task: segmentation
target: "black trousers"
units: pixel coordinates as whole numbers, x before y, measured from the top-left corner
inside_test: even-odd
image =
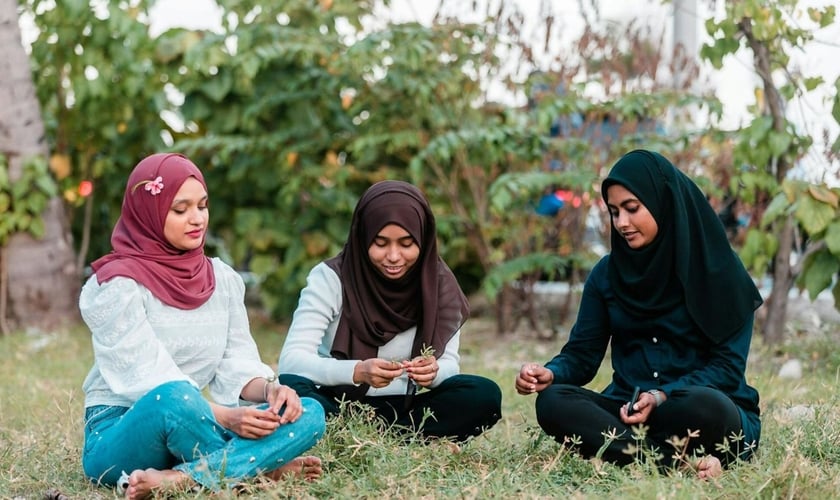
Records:
[[[377,415],[387,423],[418,431],[424,436],[436,438],[446,437],[456,441],[464,441],[470,437],[478,435],[495,424],[501,417],[501,390],[495,382],[484,377],[473,375],[459,374],[449,378],[433,389],[420,391],[413,397],[410,407],[406,407],[406,396],[392,396],[362,397],[359,401],[373,407]],[[291,387],[302,397],[310,397],[320,401],[328,417],[339,413],[340,406],[334,392],[327,387],[319,387],[306,377],[289,374],[281,374],[277,382]],[[427,409],[431,411],[433,418],[423,419]]]
[[[633,430],[622,422],[619,414],[620,408],[625,402],[606,397],[599,393],[573,385],[556,384],[550,386],[538,394],[536,405],[537,420],[542,429],[560,443],[567,437],[577,436],[581,441],[578,451],[586,458],[594,457],[601,448],[606,447],[600,458],[616,464],[625,465],[634,462],[634,455],[624,452],[630,444],[656,450],[663,456],[659,464],[666,467],[675,465],[674,452],[684,452],[668,442],[672,437],[687,438],[690,431],[698,434],[687,439],[684,457],[689,457],[702,446],[703,454],[711,454],[720,459],[723,465],[727,465],[737,458],[743,443],[731,437],[741,435],[742,427],[740,414],[735,404],[722,392],[708,387],[692,386],[672,391],[667,400],[653,411],[645,424],[649,427],[642,443],[633,439]],[[607,445],[605,434],[611,434],[619,436]],[[729,439],[729,448],[722,451],[717,446]]]

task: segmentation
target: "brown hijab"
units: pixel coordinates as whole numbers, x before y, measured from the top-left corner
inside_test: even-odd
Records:
[[[165,221],[174,198],[186,178],[194,177],[206,188],[206,184],[200,171],[189,159],[179,154],[158,153],[147,157],[137,164],[128,179],[120,216],[111,235],[112,252],[95,261],[91,265],[100,284],[118,276],[131,278],[149,289],[156,298],[169,305],[181,309],[195,309],[207,301],[215,290],[215,277],[212,264],[204,254],[203,246],[187,251],[180,250],[171,245],[164,236]]]
[[[383,181],[373,185],[363,195],[355,208],[347,241],[342,252],[325,263],[339,275],[342,285],[343,303],[341,315],[331,353],[335,358],[364,360],[377,356],[378,347],[387,343],[397,334],[415,325],[417,329],[411,356],[418,356],[424,346],[431,346],[438,357],[444,352],[445,346],[469,316],[468,303],[454,275],[437,253],[435,218],[426,199],[418,188],[403,181]],[[396,224],[404,228],[414,239],[420,248],[420,254],[413,268],[402,278],[395,280],[384,277],[372,265],[368,256],[368,249],[381,229],[390,224]]]

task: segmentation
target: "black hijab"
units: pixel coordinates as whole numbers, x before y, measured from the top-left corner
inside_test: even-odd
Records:
[[[355,208],[347,241],[341,253],[325,263],[339,275],[342,285],[343,302],[341,315],[331,352],[338,359],[365,359],[376,357],[379,346],[384,345],[396,335],[416,325],[417,329],[412,350],[412,357],[419,355],[424,346],[433,347],[435,356],[439,357],[444,351],[446,345],[470,315],[468,303],[454,275],[438,255],[435,218],[425,197],[417,187],[403,181],[382,181],[371,186],[363,195]],[[390,224],[396,224],[404,228],[417,243],[420,249],[418,260],[405,276],[396,280],[387,278],[375,269],[368,256],[368,249],[381,229]]]
[[[601,187],[603,199],[607,201],[607,190],[611,185],[620,184],[634,194],[656,220],[659,229],[654,241],[640,249],[632,249],[611,224],[611,248],[608,271],[611,285],[621,306],[636,315],[653,316],[671,309],[683,301],[693,320],[709,339],[718,344],[734,335],[762,303],[762,299],[752,279],[731,247],[719,218],[697,185],[659,153],[636,149],[624,155],[613,167]]]

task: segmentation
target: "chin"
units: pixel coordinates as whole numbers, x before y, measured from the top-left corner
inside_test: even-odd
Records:
[[[404,271],[398,274],[391,274],[382,269],[378,270],[382,276],[387,279],[392,280],[396,280],[400,279],[406,275],[406,272]]]
[[[184,252],[188,252],[194,250],[203,246],[202,244],[191,244],[187,245],[180,245],[175,247]]]

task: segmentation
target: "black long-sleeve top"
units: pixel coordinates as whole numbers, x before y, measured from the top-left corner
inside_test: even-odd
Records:
[[[571,331],[569,340],[560,353],[545,365],[554,375],[554,382],[582,386],[592,381],[598,370],[609,346],[613,371],[612,382],[601,392],[606,396],[625,401],[631,396],[634,387],[639,386],[643,390],[658,389],[669,395],[673,390],[692,385],[718,389],[728,396],[739,407],[744,433],[745,443],[757,442],[760,435],[759,404],[759,393],[745,381],[745,372],[754,322],[751,317],[736,334],[720,344],[715,344],[700,330],[690,316],[686,307],[681,305],[662,315],[646,317],[631,314],[621,308],[611,289],[607,272],[609,256],[605,256],[592,270],[585,284],[576,322]]]

